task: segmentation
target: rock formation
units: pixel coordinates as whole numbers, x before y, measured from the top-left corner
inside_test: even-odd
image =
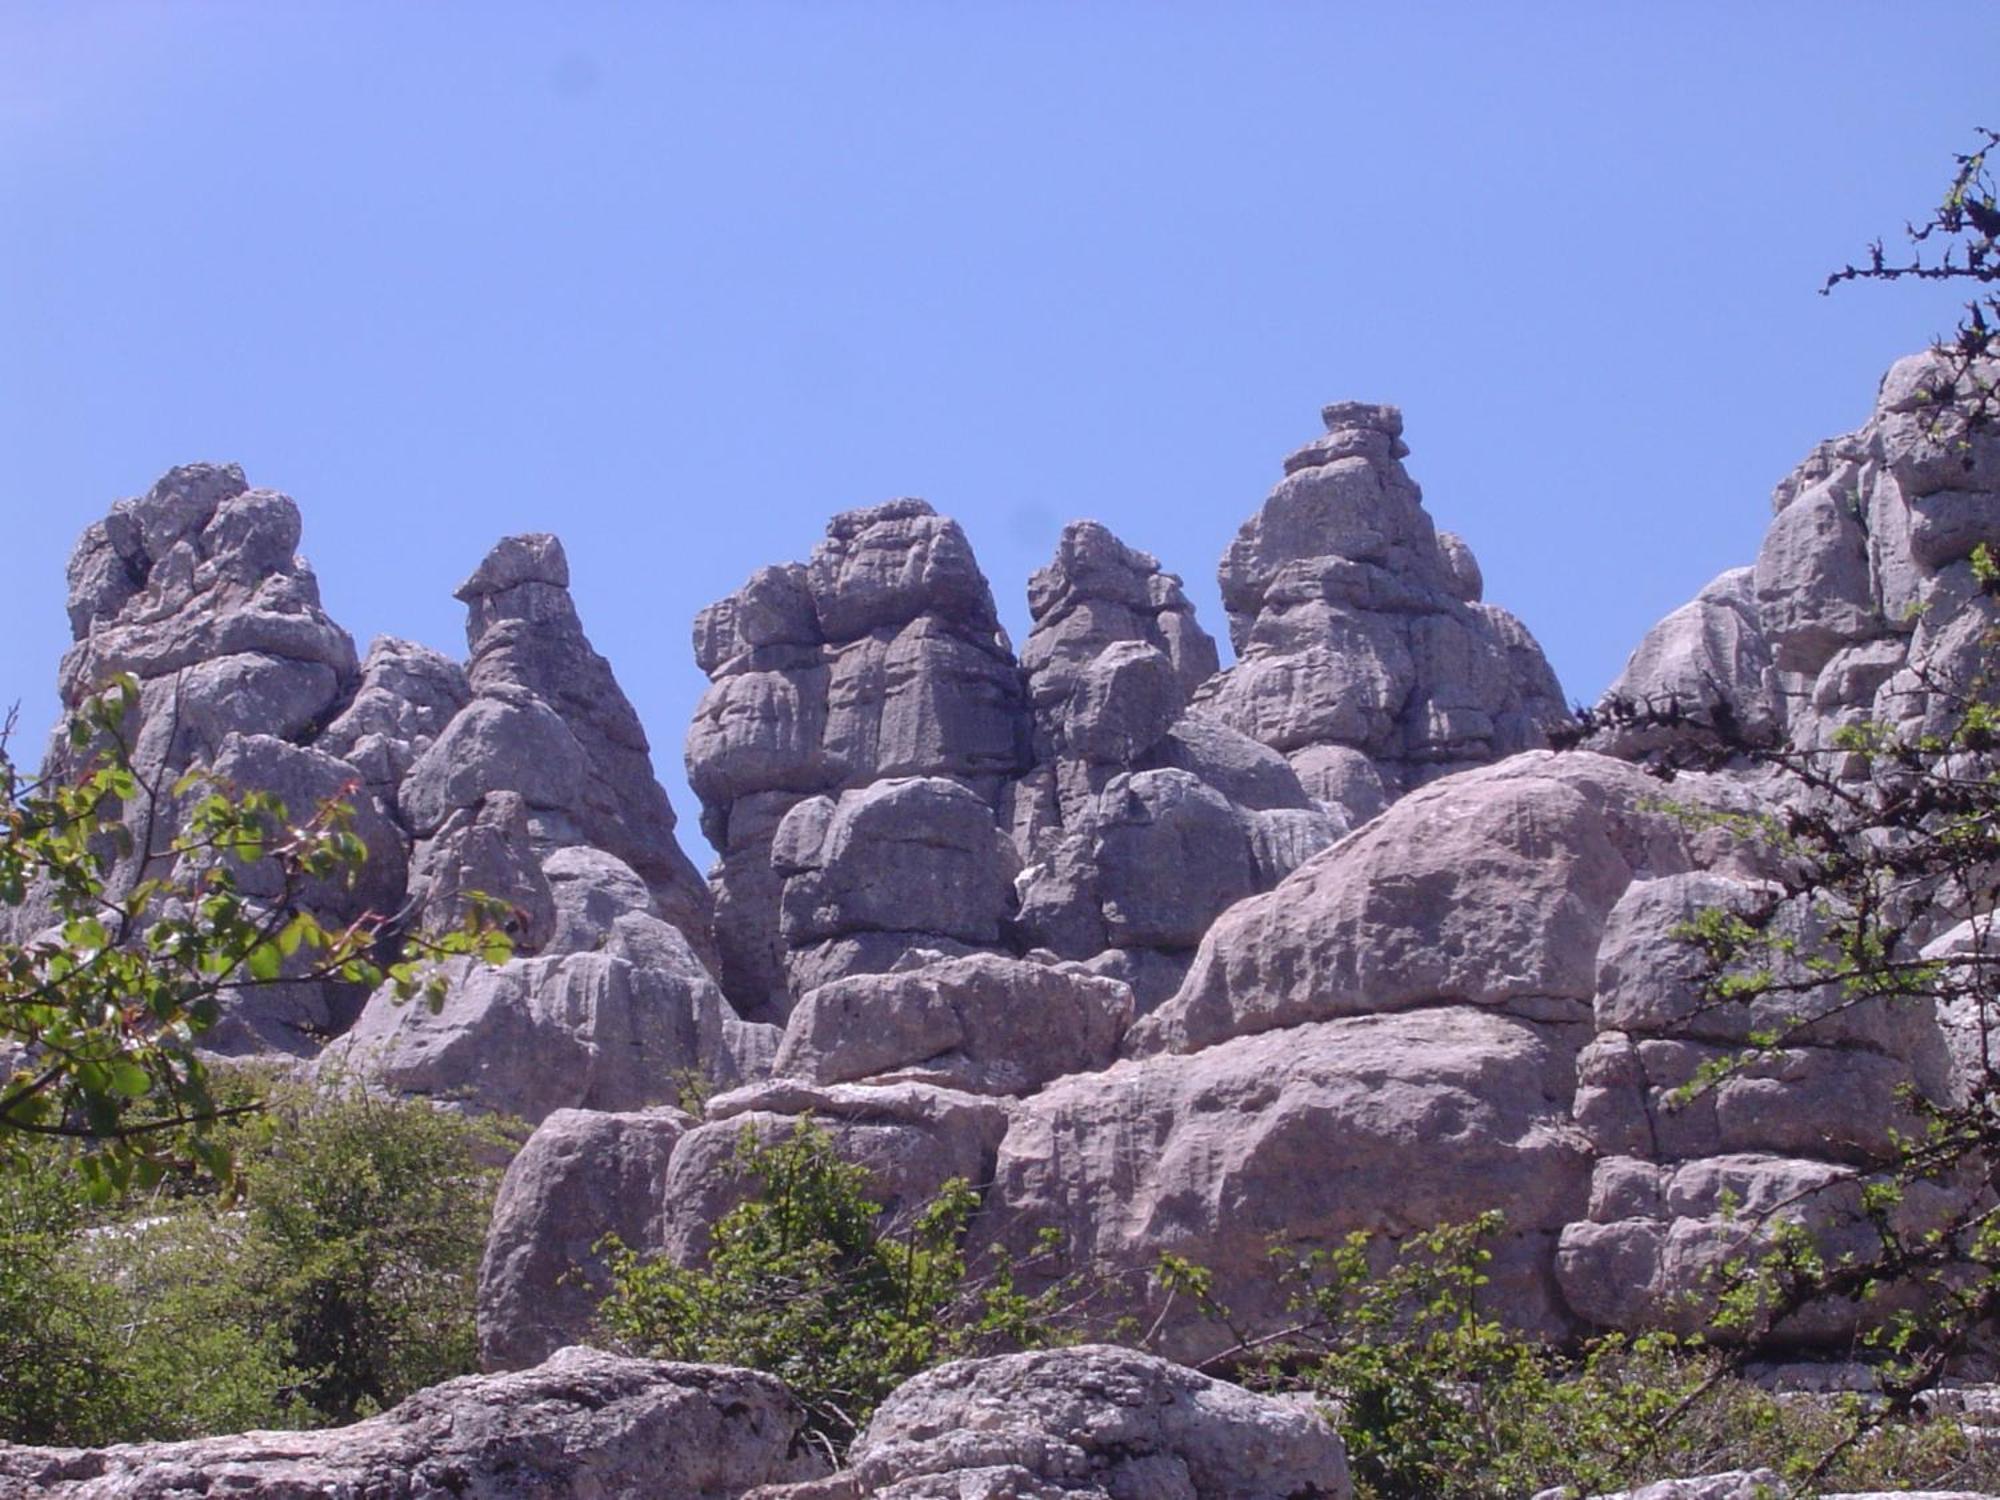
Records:
[[[1938,685],[1970,682],[1981,661],[1981,641],[2000,615],[1974,571],[1971,556],[1979,544],[2000,542],[2000,436],[1989,427],[1969,429],[1939,396],[1953,380],[1949,361],[1927,352],[1899,360],[1884,377],[1869,421],[1856,432],[1820,444],[1773,492],[1773,518],[1754,566],[1727,571],[1647,635],[1606,697],[1613,701],[1674,707],[1804,749],[1828,747],[1839,727],[1866,718],[1936,729],[1949,711]],[[1672,736],[1655,725],[1608,728],[1599,746],[1636,757],[1661,754]]]
[[[179,1442],[133,1444],[97,1449],[41,1449],[0,1445],[0,1496],[43,1496],[63,1500],[156,1500],[198,1494],[292,1497],[394,1496],[399,1500],[604,1500],[658,1494],[684,1500],[738,1500],[751,1487],[809,1477],[819,1466],[798,1441],[804,1411],[775,1377],[744,1370],[628,1359],[573,1347],[524,1373],[461,1378],[423,1391],[383,1414],[343,1428],[297,1432],[268,1431]]]
[[[507,902],[519,949],[504,966],[460,965],[438,1010],[315,990],[305,1032],[243,1007],[234,1044],[306,1051],[393,1088],[541,1122],[506,1177],[480,1282],[481,1349],[492,1367],[527,1367],[588,1332],[601,1234],[689,1263],[750,1186],[737,1146],[815,1120],[896,1217],[960,1177],[982,1194],[971,1242],[1025,1250],[1051,1230],[1173,1354],[1206,1357],[1230,1338],[1153,1280],[1163,1250],[1207,1265],[1240,1321],[1268,1327],[1283,1311],[1266,1255],[1504,1211],[1487,1297],[1514,1325],[1555,1335],[1702,1324],[1708,1272],[1755,1247],[1759,1212],[1792,1203],[1839,1249],[1910,1101],[1955,1088],[1945,1030],[1921,1006],[1854,1005],[1802,982],[1787,1011],[1706,1003],[1682,926],[1697,912],[1774,902],[1776,865],[1724,816],[1769,809],[1770,785],[1736,765],[1651,775],[1692,747],[1687,729],[1616,715],[1580,750],[1545,747],[1567,716],[1542,652],[1516,617],[1486,603],[1472,551],[1426,516],[1392,407],[1339,404],[1228,550],[1219,574],[1237,660],[1225,670],[1174,575],[1094,522],[1072,524],[1028,590],[1032,628],[1017,661],[962,530],[916,499],[838,514],[807,562],[763,569],[695,619],[695,657],[710,681],[687,739],[687,770],[719,859],[706,887],[682,854],[633,709],[582,632],[553,537],[506,538],[465,583],[470,666],[388,640],[361,661],[317,605],[291,504],[215,467],[179,470],[87,532],[71,567],[70,703],[109,669],[141,677],[137,746],[149,773],[203,761],[302,804],[350,787],[372,859],[361,887],[311,893],[332,912],[395,909],[417,930],[456,923],[472,890]],[[1932,726],[1997,616],[1973,548],[2000,539],[2000,437],[1939,429],[1932,361],[1892,369],[1868,425],[1817,450],[1788,481],[1756,566],[1727,572],[1646,636],[1614,691],[1624,701],[1674,702],[1755,737],[1812,748],[1862,716]],[[1088,1349],[951,1366],[914,1381],[882,1408],[847,1472],[773,1497],[1346,1494],[1338,1453],[1315,1420],[1128,1352]],[[1805,1023],[1781,1050],[1686,1100],[1681,1085],[1795,1011]],[[1785,1330],[1803,1346],[1850,1339],[1861,1313],[1818,1306]],[[1919,1234],[1949,1199],[1930,1187],[1904,1195],[1901,1224]],[[1920,925],[1939,944],[1981,941],[1940,905]],[[1782,915],[1806,939],[1818,917],[1804,906]]]
[[[1350,402],[1324,408],[1326,435],[1288,457],[1283,478],[1228,550],[1218,574],[1238,664],[1205,685],[1194,700],[1222,721],[1285,754],[1312,795],[1357,826],[1402,792],[1452,772],[1546,744],[1547,732],[1567,718],[1559,686],[1534,640],[1514,615],[1481,601],[1481,574],[1464,540],[1435,530],[1403,465],[1402,417],[1397,408]]]
[[[745,1500],[1100,1500],[1352,1500],[1342,1444],[1318,1413],[1302,1405],[1273,1400],[1125,1348],[1086,1346],[948,1363],[910,1380],[886,1398],[850,1454],[850,1470],[826,1480],[763,1489]]]

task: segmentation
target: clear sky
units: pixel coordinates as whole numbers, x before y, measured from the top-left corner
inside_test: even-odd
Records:
[[[0,703],[20,700],[35,756],[64,645],[63,560],[83,525],[178,461],[227,458],[298,499],[328,608],[361,642],[386,631],[463,653],[462,612],[449,593],[498,535],[537,528],[563,535],[586,628],[637,704],[696,857],[703,857],[679,757],[701,681],[688,648],[691,614],[763,563],[804,557],[834,510],[919,493],[965,524],[1019,642],[1025,582],[1069,518],[1096,517],[1182,574],[1218,638],[1215,561],[1331,399],[1398,402],[1431,514],[1474,545],[1489,591],[1539,635],[1573,700],[1595,697],[1648,626],[1721,569],[1752,560],[1773,485],[1816,440],[1860,423],[1882,367],[1953,322],[1952,297],[1878,286],[1816,296],[1823,273],[1931,206],[1974,125],[2000,123],[1988,66],[2000,52],[2000,5],[1799,3],[899,4],[108,3],[0,0]]]

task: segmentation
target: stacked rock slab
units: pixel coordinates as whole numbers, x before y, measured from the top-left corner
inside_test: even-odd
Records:
[[[1905,1089],[1939,1100],[1952,1089],[1946,1031],[1927,1001],[1855,1003],[1811,989],[1759,1006],[1712,1004],[1698,990],[1699,960],[1673,934],[1700,910],[1762,911],[1779,901],[1776,891],[1705,873],[1634,885],[1613,914],[1601,954],[1594,1041],[1581,1058],[1577,1114],[1598,1152],[1589,1217],[1563,1234],[1561,1276],[1571,1303],[1594,1324],[1623,1328],[1700,1325],[1709,1307],[1705,1270],[1730,1256],[1754,1253],[1773,1213],[1808,1224],[1831,1249],[1869,1249],[1875,1232],[1861,1223],[1860,1194],[1894,1152],[1890,1132],[1919,1133],[1901,1099]],[[1900,360],[1883,379],[1871,419],[1857,432],[1821,444],[1775,490],[1773,518],[1754,566],[1727,571],[1648,633],[1607,696],[1608,722],[1591,743],[1642,762],[1708,754],[1721,734],[1806,755],[1834,776],[1865,777],[1868,763],[1836,752],[1838,730],[1866,720],[1927,732],[1950,728],[1950,691],[1976,684],[1997,613],[1970,560],[1981,542],[2000,542],[2000,438],[1954,413],[1950,362],[1930,353]],[[1705,1064],[1741,1051],[1753,1033],[1786,1033],[1785,1048],[1677,1108],[1675,1092]],[[1870,1309],[1842,1305],[1807,1308],[1787,1330],[1800,1341],[1842,1341]],[[1918,1232],[1950,1206],[1942,1189],[1921,1183],[1900,1204],[1904,1232]],[[1910,915],[1919,942],[1966,916],[1940,903]],[[1811,913],[1778,906],[1780,928],[1813,952]],[[1677,721],[1622,711],[1671,710]]]
[[[569,594],[567,561],[557,538],[538,533],[502,539],[457,593],[467,603],[471,696],[407,767],[397,804],[416,841],[410,868],[413,921],[432,930],[457,925],[472,891],[500,900],[510,912],[516,958],[496,968],[460,960],[440,1006],[403,1005],[386,986],[321,1061],[321,1071],[356,1072],[396,1089],[539,1120],[560,1109],[634,1110],[673,1102],[692,1084],[729,1087],[763,1074],[777,1033],[739,1020],[712,975],[708,892],[673,836],[673,814],[651,768],[645,736],[606,662],[588,645]]]
[[[1216,651],[1175,578],[1095,522],[1065,527],[1054,559],[1030,581],[1032,628],[1023,653],[1035,723],[1035,766],[1010,790],[1011,827],[1028,867],[1021,882],[1020,940],[1126,980],[1146,1009],[1173,993],[1210,922],[1233,902],[1270,887],[1343,830],[1343,824],[1313,802],[1284,758],[1204,713],[1188,711],[1188,700],[1216,670]]]
[[[1282,1315],[1282,1294],[1267,1260],[1273,1240],[1304,1249],[1332,1245],[1356,1229],[1401,1236],[1498,1207],[1507,1217],[1492,1269],[1494,1301],[1516,1325],[1559,1334],[1575,1324],[1554,1280],[1556,1244],[1565,1227],[1585,1216],[1593,1156],[1572,1118],[1577,1052],[1588,1041],[1599,945],[1608,918],[1631,881],[1677,874],[1715,856],[1654,806],[1658,784],[1628,764],[1594,755],[1534,752],[1412,792],[1366,827],[1308,861],[1271,892],[1237,903],[1210,928],[1181,991],[1127,1034],[1127,1059],[1101,1074],[1072,1076],[1022,1101],[1000,1151],[981,1231],[1024,1247],[1049,1227],[1129,1293],[1126,1305],[1183,1357],[1211,1355],[1231,1335],[1168,1300],[1147,1273],[1162,1250],[1213,1268],[1219,1298],[1252,1327]]]
[[[886,968],[913,945],[978,946],[992,941],[1007,902],[992,897],[1015,873],[1003,844],[973,835],[971,805],[991,809],[1028,759],[1028,718],[1018,668],[964,533],[921,500],[906,499],[837,515],[807,564],[761,569],[738,591],[697,615],[694,653],[713,683],[698,707],[688,740],[688,779],[703,803],[703,828],[722,856],[714,876],[717,938],[724,986],[745,1014],[780,1020],[803,990],[840,974]],[[935,876],[962,882],[973,903],[962,922],[928,929],[893,909]],[[923,838],[904,815],[935,818],[964,834],[934,861],[909,864]],[[788,814],[809,798],[824,798],[783,831]],[[812,890],[788,898],[785,886],[800,879]],[[911,783],[886,793],[872,788],[889,779]],[[782,844],[786,864],[774,866],[773,847]]]
[[[1196,705],[1287,756],[1310,793],[1357,825],[1401,793],[1445,774],[1546,744],[1548,731],[1567,719],[1559,686],[1533,637],[1513,614],[1481,601],[1480,572],[1463,540],[1436,532],[1403,465],[1402,416],[1395,407],[1343,402],[1324,409],[1326,435],[1288,457],[1283,478],[1225,554],[1218,575],[1238,662],[1197,693]]]
[[[341,755],[350,745],[324,732],[356,691],[356,661],[352,639],[323,612],[315,576],[296,552],[302,531],[298,509],[284,494],[250,487],[238,466],[195,464],[170,470],[142,497],[120,501],[81,537],[69,563],[69,615],[75,642],[62,664],[58,685],[64,709],[72,712],[116,674],[130,674],[140,685],[136,709],[121,727],[143,793],[124,812],[134,845],[107,877],[114,892],[147,875],[166,874],[168,845],[180,829],[182,806],[169,788],[191,767],[205,765],[243,789],[274,792],[299,816],[367,777]],[[235,996],[205,1042],[221,1051],[311,1051],[314,1038],[349,1022],[361,997],[333,984],[298,981]],[[402,900],[407,843],[383,798],[365,786],[350,798],[370,858],[361,884],[350,888],[329,881],[308,894],[323,918],[343,923],[370,911],[393,912]],[[275,899],[278,887],[255,866],[241,873],[242,888],[254,898]],[[72,753],[59,733],[45,771],[60,774]],[[20,914],[30,928],[43,917],[32,902]]]
[[[1947,728],[1949,705],[1933,686],[1971,683],[1983,662],[1983,639],[2000,616],[1974,572],[1971,556],[1979,544],[2000,542],[2000,431],[1967,425],[1949,398],[1955,375],[1949,360],[1928,352],[1902,359],[1884,376],[1870,420],[1856,432],[1820,444],[1773,493],[1774,516],[1754,566],[1724,573],[1647,635],[1606,697],[1611,702],[1676,710],[1767,743],[1782,739],[1803,751],[1828,747],[1839,728],[1865,718],[1927,729]],[[1686,734],[1645,723],[1612,727],[1592,742],[1610,753],[1646,758],[1670,751]]]

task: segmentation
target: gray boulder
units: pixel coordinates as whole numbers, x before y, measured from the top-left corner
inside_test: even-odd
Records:
[[[1508,1223],[1493,1266],[1493,1304],[1520,1326],[1560,1333],[1570,1322],[1550,1279],[1555,1238],[1586,1206],[1591,1153],[1568,1119],[1574,1080],[1572,1028],[1540,1025],[1463,1006],[1437,1006],[1403,1014],[1352,1017],[1239,1038],[1186,1056],[1153,1057],[1057,1081],[1019,1104],[994,1168],[994,1187],[975,1231],[1025,1251],[1044,1229],[1057,1229],[1082,1264],[1121,1288],[1123,1299],[1104,1314],[1133,1313],[1179,1358],[1203,1358],[1234,1342],[1234,1335],[1166,1295],[1150,1276],[1158,1254],[1170,1250],[1214,1271],[1216,1295],[1244,1328],[1280,1327],[1285,1295],[1269,1258],[1273,1243],[1300,1250],[1332,1246],[1357,1229],[1401,1236],[1499,1207]]]
[[[824,1085],[892,1076],[915,1078],[977,1093],[1024,1094],[1059,1076],[1108,1067],[1133,1013],[1132,995],[1123,984],[1067,966],[1053,966],[983,954],[877,975],[855,976],[825,984],[809,992],[791,1014],[774,1065],[775,1074]]]
[[[827,1132],[839,1156],[868,1170],[870,1195],[895,1222],[904,1222],[930,1202],[951,1178],[978,1185],[991,1181],[996,1150],[1011,1118],[1009,1102],[922,1083],[813,1085],[780,1078],[715,1096],[708,1101],[703,1122],[676,1145],[660,1195],[663,1206],[655,1248],[679,1264],[695,1264],[706,1251],[712,1226],[757,1188],[743,1166],[739,1149],[746,1138],[768,1145],[784,1140],[807,1119]]]
[[[255,1432],[181,1442],[133,1444],[97,1449],[43,1449],[0,1445],[0,1492],[75,1500],[163,1500],[191,1494],[232,1494],[286,1500],[334,1500],[338,1497],[391,1496],[404,1500],[597,1500],[645,1494],[688,1500],[738,1500],[750,1486],[810,1477],[818,1466],[799,1440],[805,1414],[777,1378],[746,1370],[628,1359],[571,1347],[530,1371],[460,1378],[416,1394],[389,1411],[344,1428],[296,1432]]]
[[[922,1500],[926,1497],[1001,1500],[1005,1497],[1144,1497],[1148,1500],[1349,1500],[1353,1493],[1340,1440],[1310,1405],[1262,1396],[1129,1349],[1089,1345],[948,1363],[904,1383],[883,1402],[849,1457],[854,1500]]]
[[[847,972],[880,972],[913,948],[928,947],[937,937],[966,945],[996,945],[1014,904],[1013,882],[1019,866],[1012,844],[997,827],[990,805],[960,783],[936,777],[884,779],[835,799],[820,797],[794,806],[777,830],[770,858],[783,882],[779,923],[798,994]],[[824,963],[829,945],[838,945],[838,962]],[[797,977],[809,971],[811,984]]]
[[[695,1121],[676,1109],[660,1108],[633,1114],[562,1109],[548,1115],[509,1165],[497,1196],[478,1281],[477,1313],[482,1366],[489,1370],[525,1368],[539,1363],[564,1346],[589,1340],[594,1330],[596,1307],[610,1288],[600,1241],[611,1233],[633,1248],[656,1240],[662,1189],[673,1147]]]

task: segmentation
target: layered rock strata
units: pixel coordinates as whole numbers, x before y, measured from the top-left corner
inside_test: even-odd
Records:
[[[1560,687],[1535,641],[1515,615],[1482,601],[1481,573],[1463,539],[1436,531],[1404,466],[1403,417],[1395,407],[1349,402],[1324,408],[1326,434],[1288,457],[1283,478],[1230,546],[1218,574],[1238,662],[1198,691],[1195,705],[1286,756],[1311,794],[1356,826],[1400,794],[1443,775],[1546,744],[1548,732],[1567,720]]]

